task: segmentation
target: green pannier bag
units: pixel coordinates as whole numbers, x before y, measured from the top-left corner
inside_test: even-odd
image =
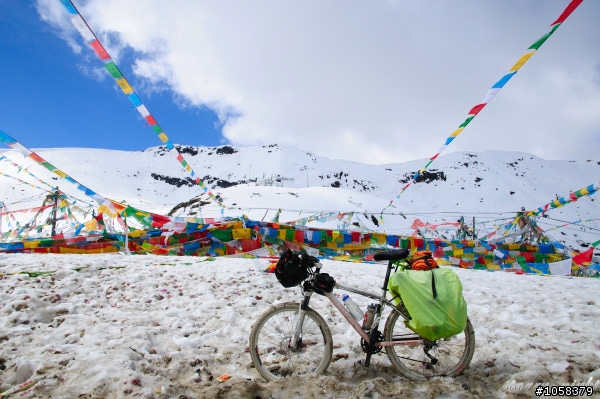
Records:
[[[432,341],[443,338],[448,338],[460,333],[466,328],[467,316],[467,306],[462,293],[462,285],[458,276],[455,272],[447,268],[438,268],[427,271],[415,270],[403,270],[395,273],[389,278],[388,289],[393,296],[396,304],[403,303],[412,319],[405,323],[409,328],[423,337]]]

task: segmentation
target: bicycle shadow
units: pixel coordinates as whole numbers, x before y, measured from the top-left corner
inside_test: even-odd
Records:
[[[490,374],[490,364],[484,359],[473,359],[469,366],[462,375],[455,377],[436,377],[426,381],[412,381],[401,375],[389,361],[385,353],[375,354],[371,359],[371,364],[368,368],[364,366],[364,353],[361,360],[356,354],[348,355],[341,353],[336,355],[335,350],[332,361],[325,375],[334,378],[344,385],[355,386],[372,386],[379,394],[384,396],[388,394],[392,397],[400,392],[413,392],[429,396],[442,397],[449,395],[453,397],[466,398],[493,397],[520,398],[525,392],[518,392],[516,397],[512,393],[502,389],[510,379],[510,373],[501,373],[497,375]]]

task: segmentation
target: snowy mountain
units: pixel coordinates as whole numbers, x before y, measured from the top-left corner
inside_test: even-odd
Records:
[[[163,147],[155,147],[139,152],[78,148],[33,150],[40,156],[83,186],[103,196],[148,211],[179,216],[220,217],[222,210],[193,180],[177,158],[179,152],[212,193],[223,201],[225,217],[245,215],[256,220],[270,220],[276,217],[283,223],[316,215],[354,213],[349,217],[316,222],[328,228],[369,229],[404,235],[414,234],[419,225],[421,234],[453,238],[456,226],[436,227],[439,223],[454,222],[462,216],[482,235],[513,219],[521,207],[532,210],[598,181],[600,162],[596,160],[564,161],[545,160],[526,153],[492,151],[481,153],[451,153],[440,157],[399,196],[401,190],[429,160],[380,165],[336,160],[277,145],[235,148],[230,146],[208,147],[176,146],[178,151],[170,151]],[[51,185],[76,198],[79,205],[96,203],[80,189],[12,149],[6,150],[0,166],[4,178],[0,180],[0,198],[11,212],[41,205]],[[599,211],[594,195],[590,195],[551,211],[536,220],[552,239],[579,250],[600,238]]]

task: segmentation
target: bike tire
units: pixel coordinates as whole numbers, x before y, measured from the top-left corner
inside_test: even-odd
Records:
[[[456,376],[461,374],[469,364],[473,356],[475,348],[475,337],[473,328],[469,319],[464,331],[450,338],[431,341],[422,338],[406,326],[405,318],[395,309],[388,317],[384,331],[384,341],[391,341],[401,339],[422,339],[421,343],[389,346],[386,347],[386,353],[390,361],[402,375],[411,380],[425,380],[440,376]],[[433,365],[425,353],[426,345],[430,346],[429,353],[438,360],[437,364]]]
[[[249,342],[251,358],[258,372],[266,379],[270,381],[287,376],[298,376],[307,375],[312,373],[321,374],[325,372],[331,360],[333,348],[331,332],[323,318],[311,308],[307,308],[301,334],[301,347],[297,349],[291,349],[289,343],[295,328],[299,310],[299,304],[290,302],[277,305],[264,312],[252,327]]]

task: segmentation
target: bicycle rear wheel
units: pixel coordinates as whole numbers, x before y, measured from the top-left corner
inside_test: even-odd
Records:
[[[250,340],[250,352],[252,360],[258,372],[268,380],[272,380],[291,375],[306,375],[312,373],[321,374],[326,370],[330,362],[333,348],[331,332],[323,318],[311,308],[307,308],[298,343],[297,349],[292,349],[290,342],[295,329],[299,315],[299,303],[284,303],[272,307],[261,316],[251,329]]]
[[[471,361],[475,347],[475,338],[473,328],[468,318],[465,330],[459,334],[450,338],[431,341],[420,337],[405,325],[405,319],[398,311],[394,310],[387,319],[384,332],[384,341],[399,341],[406,340],[407,343],[386,347],[386,353],[392,364],[406,377],[411,380],[424,380],[438,376],[455,376],[461,374]],[[412,340],[420,340],[420,343],[408,343]],[[427,356],[427,352],[431,357]]]

